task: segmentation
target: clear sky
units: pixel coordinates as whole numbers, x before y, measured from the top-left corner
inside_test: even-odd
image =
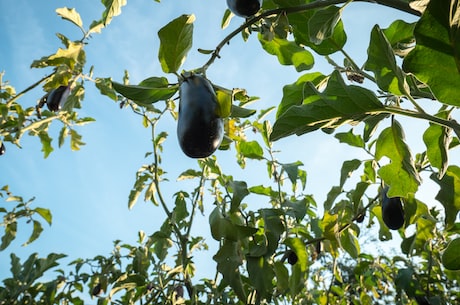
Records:
[[[57,148],[58,124],[49,130],[56,150],[44,160],[39,139],[24,136],[21,150],[6,142],[7,153],[0,157],[0,186],[9,185],[12,192],[26,198],[37,197],[33,205],[52,209],[53,223],[51,227],[44,224],[44,231],[39,239],[27,247],[20,247],[28,238],[31,228],[25,224],[20,225],[17,239],[4,251],[0,253],[0,280],[9,274],[9,256],[12,251],[24,259],[31,253],[38,252],[42,257],[52,252],[69,254],[69,259],[93,257],[98,254],[109,254],[116,239],[134,243],[140,229],[150,234],[158,229],[165,215],[160,208],[140,200],[132,210],[127,210],[128,194],[133,185],[137,169],[150,160],[144,159],[144,154],[151,150],[150,130],[143,127],[140,118],[126,109],[120,110],[117,104],[97,92],[91,83],[87,81],[85,99],[79,114],[95,118],[96,122],[78,129],[87,145],[77,152],[70,151],[68,141],[61,150]],[[203,65],[209,56],[198,53],[197,48],[212,49],[232,30],[244,21],[236,16],[226,30],[220,30],[220,24],[226,5],[225,0],[165,0],[160,3],[150,0],[131,1],[102,33],[93,35],[86,48],[88,67],[94,64],[94,75],[121,81],[126,68],[129,72],[132,84],[151,76],[164,76],[157,59],[159,43],[157,30],[179,15],[192,13],[196,16],[193,47],[183,68],[192,69]],[[51,71],[44,69],[29,69],[33,60],[54,53],[61,44],[54,34],[59,32],[74,40],[81,39],[81,34],[75,26],[57,16],[54,9],[65,6],[75,8],[80,14],[86,27],[101,15],[103,6],[95,0],[63,1],[2,0],[0,4],[0,71],[6,71],[4,78],[19,92]],[[229,88],[246,88],[249,94],[262,98],[255,106],[262,109],[280,103],[283,86],[294,82],[301,75],[291,66],[280,66],[276,58],[262,50],[255,34],[246,43],[238,36],[222,49],[221,56],[209,69],[207,75],[213,83]],[[317,132],[300,137],[292,137],[278,142],[275,148],[284,150],[280,157],[282,162],[302,161],[308,174],[307,193],[313,193],[320,206],[330,188],[338,183],[340,167],[343,161],[364,156],[359,150],[345,147],[331,136]],[[345,47],[358,64],[365,63],[371,27],[378,23],[383,29],[398,18],[414,22],[414,17],[372,4],[351,4],[342,16],[349,39]],[[174,120],[169,120],[160,125],[170,134],[165,146],[163,166],[168,173],[169,182],[164,190],[167,199],[180,189],[191,185],[176,181],[177,175],[187,168],[197,168],[197,162],[183,155],[177,143]],[[251,186],[261,183],[257,170],[266,170],[249,163],[247,170],[240,170],[234,160],[235,151],[218,151],[216,154],[223,168],[231,173],[236,180],[247,180]],[[421,135],[417,131],[426,129],[427,123],[412,122],[406,128],[410,145],[418,152],[421,148]],[[20,99],[24,107],[33,106],[44,93],[40,87]],[[216,243],[209,237],[206,213],[196,223],[195,231],[208,237],[210,246]],[[311,71],[331,72],[333,68],[319,58]],[[195,256],[198,262],[209,260],[212,252],[202,258]],[[167,75],[171,82],[177,81],[174,75]],[[338,62],[344,60],[339,56],[335,56]]]

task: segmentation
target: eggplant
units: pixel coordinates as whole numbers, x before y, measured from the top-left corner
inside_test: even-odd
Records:
[[[287,258],[289,264],[292,265],[296,264],[298,260],[298,256],[297,255],[294,251],[290,250],[289,250]]]
[[[49,93],[46,98],[46,103],[49,110],[55,112],[60,110],[64,104],[68,97],[70,93],[70,87],[68,86],[60,86]]]
[[[240,17],[248,18],[256,14],[260,9],[262,5],[262,0],[227,0],[227,5],[230,10],[231,11],[236,15]]]
[[[384,187],[382,191],[382,201],[381,205],[382,211],[382,218],[385,224],[389,229],[396,230],[400,229],[404,225],[405,219],[404,211],[401,197],[395,197],[389,198],[387,195],[388,187]]]
[[[222,118],[218,114],[219,106],[215,92],[211,84],[207,79],[199,75],[193,74],[184,78],[180,84],[179,93],[180,100],[179,103],[179,109],[177,129],[177,134],[180,146],[182,150],[188,157],[195,158],[204,158],[210,156],[220,145],[222,141],[224,130]]]

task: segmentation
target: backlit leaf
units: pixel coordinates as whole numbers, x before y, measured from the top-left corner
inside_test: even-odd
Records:
[[[158,35],[160,39],[159,58],[162,68],[165,73],[176,73],[185,60],[187,53],[192,48],[193,34],[193,23],[195,19],[195,15],[183,15],[175,19],[159,30]]]
[[[314,59],[311,53],[302,47],[298,45],[294,42],[279,38],[275,37],[269,41],[263,38],[262,34],[259,35],[259,40],[262,45],[263,49],[267,51],[269,54],[277,56],[279,63],[283,65],[294,65],[295,69],[299,72],[305,70],[311,69],[314,63]]]
[[[346,123],[350,123],[363,120],[376,111],[383,110],[383,106],[373,92],[361,87],[350,85],[352,86],[346,86],[338,71],[334,71],[328,81],[327,86],[324,92],[320,92],[313,88],[316,94],[311,96],[306,97],[302,105],[291,106],[288,110],[279,116],[274,125],[271,135],[271,140],[277,140],[293,134],[301,135],[324,127],[335,128]]]
[[[102,20],[103,25],[106,26],[110,23],[112,19],[120,14],[121,14],[121,7],[127,4],[127,0],[101,0],[102,4],[106,7],[103,13]]]
[[[406,95],[409,91],[405,78],[405,76],[403,72],[396,62],[395,55],[389,42],[378,25],[375,25],[371,33],[371,39],[368,51],[368,58],[365,64],[365,69],[374,72],[375,77],[378,85],[382,90],[398,95]]]
[[[56,9],[56,13],[64,19],[65,19],[73,23],[79,27],[80,28],[84,27],[83,26],[83,23],[79,14],[74,8],[70,9],[66,7],[62,8],[60,8]]]
[[[395,119],[392,126],[382,131],[376,143],[376,151],[375,156],[377,161],[378,160],[385,156],[391,160],[390,164],[385,165],[380,168],[378,172],[382,178],[390,187],[388,194],[389,197],[406,197],[411,193],[415,193],[421,183],[421,179],[415,167],[409,147],[404,141],[404,134],[401,126]]]
[[[440,185],[440,189],[436,197],[436,198],[444,207],[446,217],[445,219],[446,227],[450,228],[454,225],[457,215],[460,210],[460,167],[452,165],[447,168],[447,169],[445,174],[442,179],[438,179],[436,175],[431,175],[431,179]]]
[[[414,73],[417,78],[428,85],[438,100],[443,103],[458,106],[460,106],[460,101],[457,96],[460,96],[460,40],[459,15],[460,11],[456,3],[449,0],[439,0],[435,1],[430,1],[424,13],[415,28],[414,33],[417,43],[415,49],[410,52],[405,58],[403,64],[404,71]]]

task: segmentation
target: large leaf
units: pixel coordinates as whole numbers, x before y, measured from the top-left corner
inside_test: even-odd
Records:
[[[459,3],[455,1],[445,0],[439,0],[435,1],[430,1],[424,13],[421,18],[417,23],[414,33],[417,43],[415,49],[408,54],[404,60],[403,67],[405,71],[413,73],[422,81],[429,85],[437,99],[443,103],[458,106],[460,106],[460,101],[458,97],[460,93],[460,16]]]
[[[273,39],[269,40],[264,39],[262,34],[259,35],[259,40],[262,45],[263,49],[267,51],[270,54],[277,56],[279,62],[283,65],[294,65],[295,69],[299,72],[305,70],[311,69],[314,63],[314,59],[311,53],[302,47],[298,45],[294,42],[279,38],[275,37]]]
[[[158,35],[160,40],[159,59],[162,68],[165,73],[176,73],[185,60],[187,53],[192,48],[193,34],[193,23],[195,19],[195,15],[183,15],[168,23],[168,24],[159,30]]]
[[[125,97],[129,99],[134,101],[140,105],[143,106],[154,103],[161,100],[166,100],[172,97],[176,93],[178,89],[178,85],[169,86],[166,78],[159,78],[153,77],[143,81],[137,85],[126,85],[112,81],[112,87],[119,93]]]
[[[376,150],[375,154],[376,160],[380,160],[384,156],[388,157],[391,161],[390,163],[381,167],[378,172],[382,178],[390,187],[388,194],[389,197],[406,197],[411,193],[415,193],[421,183],[421,179],[415,167],[409,147],[404,141],[404,134],[401,125],[394,119],[392,126],[385,129],[380,134],[376,144]]]
[[[290,107],[294,105],[301,105],[306,97],[312,94],[317,94],[307,83],[311,82],[315,86],[319,85],[320,82],[324,80],[326,76],[318,72],[303,74],[296,82],[292,84],[286,85],[283,88],[283,97],[278,107],[276,116],[277,118],[283,113]]]
[[[457,217],[457,215],[460,210],[460,167],[452,165],[448,167],[445,174],[442,179],[438,179],[436,175],[431,175],[431,179],[438,183],[440,187],[440,190],[435,198],[444,206],[445,212],[445,221],[447,228],[451,228],[454,224]]]
[[[246,300],[246,293],[243,287],[241,275],[238,269],[243,262],[242,255],[237,242],[226,240],[220,248],[218,252],[214,255],[213,259],[217,262],[217,270],[222,274],[225,281],[231,286],[238,297],[242,300]]]
[[[361,121],[373,112],[383,110],[383,106],[374,94],[374,93],[364,88],[356,86],[346,86],[338,71],[334,71],[330,77],[326,89],[322,92],[317,91],[316,88],[312,88],[316,95],[307,96],[304,100],[302,105],[293,106],[279,116],[274,125],[271,137],[273,141],[294,134],[300,135],[309,132],[325,127],[334,128],[348,122],[352,122]]]
[[[403,72],[397,64],[396,61],[394,52],[390,43],[387,39],[377,24],[372,30],[370,44],[368,50],[368,58],[365,64],[365,69],[373,71],[379,88],[385,91],[398,95],[406,95],[409,91]]]

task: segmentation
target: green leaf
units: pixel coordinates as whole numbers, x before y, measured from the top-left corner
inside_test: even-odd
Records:
[[[452,139],[449,134],[451,132],[448,128],[441,126],[437,124],[431,124],[425,131],[423,135],[423,140],[427,148],[427,156],[429,161],[432,166],[438,169],[438,178],[441,179],[445,173],[449,164],[448,153],[450,143]],[[448,118],[448,114],[444,112],[437,115],[439,117],[446,119]]]
[[[54,150],[51,144],[52,139],[51,138],[46,131],[40,131],[38,135],[40,139],[42,145],[42,149],[41,150],[44,154],[44,158],[47,158],[52,151]]]
[[[42,207],[38,207],[33,210],[33,211],[40,215],[50,226],[52,223],[52,215],[49,209],[41,208]]]
[[[302,13],[290,14],[288,17],[293,30],[294,37],[297,44],[307,46],[312,49],[317,53],[321,55],[329,55],[334,53],[342,49],[346,43],[347,37],[344,28],[342,20],[339,20],[333,30],[332,36],[325,39],[318,45],[314,43],[310,40],[310,35],[309,24],[311,19],[315,12],[314,10],[309,10]],[[319,27],[319,20],[317,19]],[[304,2],[300,4],[304,4]]]
[[[308,25],[308,32],[310,39],[316,46],[320,44],[325,40],[329,38],[333,35],[334,29],[338,23],[341,17],[341,8],[334,6],[329,6],[323,9],[316,10],[313,15],[309,20]]]
[[[414,31],[416,23],[408,23],[402,20],[395,20],[389,27],[383,30],[383,32],[388,41],[396,55],[405,56],[407,52],[411,50],[414,42],[415,42]]]
[[[401,126],[395,119],[392,126],[382,131],[376,143],[376,148],[375,157],[377,161],[386,155],[391,161],[391,163],[381,167],[378,172],[381,177],[390,187],[388,194],[389,197],[407,197],[410,193],[414,194],[417,190],[421,182],[421,179],[415,167],[410,151],[409,147],[404,141],[404,134]]]
[[[242,255],[237,242],[230,241],[226,240],[220,248],[218,252],[212,257],[217,263],[217,271],[221,273],[224,279],[232,288],[240,300],[246,300],[246,293],[244,289],[240,273],[238,269],[243,262]]]
[[[162,68],[165,73],[176,73],[185,60],[187,53],[192,48],[193,34],[193,23],[195,19],[195,15],[183,15],[175,19],[159,30],[158,35],[160,39],[159,58]]]
[[[424,13],[418,22],[415,28],[414,33],[417,43],[415,47],[405,58],[403,63],[403,67],[406,72],[413,73],[420,80],[428,85],[431,89],[435,96],[440,102],[451,105],[460,106],[460,101],[458,97],[460,93],[460,31],[459,27],[460,21],[459,15],[460,11],[456,3],[449,0],[440,0],[436,1],[430,1]]]
[[[360,253],[360,246],[357,238],[353,233],[352,229],[347,229],[342,232],[340,238],[340,242],[341,246],[352,258],[357,259]]]
[[[33,223],[33,230],[31,235],[27,241],[22,245],[25,246],[26,246],[36,240],[40,235],[43,230],[41,223],[38,221],[34,220]]]
[[[74,8],[70,9],[66,7],[62,8],[60,8],[56,9],[56,13],[62,18],[71,22],[78,26],[81,29],[83,29],[83,24],[81,18],[79,14]]]
[[[236,232],[234,224],[227,218],[223,217],[223,216],[218,207],[216,207],[211,213],[209,217],[210,228],[212,237],[219,242],[221,239],[236,241],[238,240],[238,232]]]
[[[274,141],[293,134],[301,135],[324,127],[335,128],[346,123],[361,121],[366,118],[372,113],[377,111],[385,109],[373,92],[364,88],[356,86],[346,86],[338,71],[334,71],[330,77],[326,88],[323,92],[319,92],[314,87],[315,95],[306,97],[302,105],[292,106],[277,119],[273,127],[271,138]]]
[[[35,68],[42,68],[52,66],[56,66],[65,65],[71,69],[74,69],[75,64],[78,62],[83,63],[85,55],[83,48],[83,44],[80,42],[71,42],[69,46],[65,49],[59,48],[55,54],[42,58],[38,60],[34,60],[30,67]]]
[[[294,65],[295,69],[299,72],[304,70],[308,70],[312,68],[314,64],[314,58],[311,53],[302,47],[298,45],[294,42],[279,38],[275,37],[269,41],[264,39],[262,34],[259,34],[259,40],[262,45],[263,49],[267,51],[269,54],[277,56],[279,63],[283,65]]]
[[[285,265],[281,262],[279,261],[275,261],[274,264],[274,269],[276,281],[277,289],[280,293],[285,293],[289,287],[289,274],[288,270]]]
[[[374,72],[377,83],[380,89],[398,95],[406,95],[409,91],[404,74],[400,67],[397,65],[394,52],[389,42],[378,25],[375,25],[372,30],[370,44],[368,50],[368,58],[365,64],[365,69]]]
[[[345,143],[351,146],[357,147],[360,148],[364,148],[364,141],[361,136],[353,134],[353,129],[350,129],[348,132],[344,133],[336,133],[335,136],[339,141],[341,143]]]
[[[230,116],[234,118],[245,118],[250,116],[257,112],[253,109],[249,109],[241,107],[234,105],[232,105],[231,108],[231,112]]]
[[[76,130],[72,129],[70,131],[70,140],[71,138],[70,144],[71,148],[73,151],[77,151],[80,150],[80,146],[85,145],[85,144],[82,140],[81,141],[82,137]]]
[[[15,238],[16,237],[17,229],[17,222],[11,222],[5,226],[5,230],[4,234],[1,239],[0,250],[1,251],[6,249]]]
[[[263,159],[263,150],[259,143],[256,141],[242,141],[238,143],[238,150],[244,157],[252,159]]]
[[[115,90],[122,95],[127,98],[135,102],[141,106],[148,106],[152,104],[161,100],[166,100],[172,97],[176,93],[178,89],[178,85],[168,87],[167,85],[163,87],[152,87],[144,85],[125,85],[112,81],[112,85]]]
[[[452,165],[447,168],[447,169],[445,174],[442,179],[438,179],[436,175],[432,174],[430,178],[440,185],[440,189],[436,197],[436,199],[444,206],[445,214],[445,222],[447,229],[448,229],[454,226],[457,216],[457,215],[460,210],[460,167]]]
[[[220,88],[215,88],[216,90],[215,91],[219,107],[216,109],[218,109],[217,114],[220,118],[224,118],[229,117],[232,111],[233,95],[231,90],[224,90]]]
[[[232,213],[237,211],[244,197],[245,197],[250,194],[249,193],[246,182],[242,181],[231,181],[229,185],[230,189],[230,190],[233,194],[231,201],[231,205],[230,212]]]
[[[361,163],[361,161],[357,159],[352,159],[354,160],[350,160],[344,161],[341,170],[340,185],[340,188],[342,188],[348,178],[351,177],[351,174],[360,167]]]
[[[221,25],[221,29],[225,29],[229,24],[233,16],[234,16],[229,9],[226,9],[224,15],[222,19]]]
[[[281,164],[282,168],[288,175],[289,179],[293,185],[296,185],[297,181],[297,180],[299,177],[299,166],[302,166],[303,164],[302,162],[298,161],[297,162],[284,164]]]
[[[111,78],[96,78],[95,84],[96,86],[99,90],[102,95],[105,95],[112,99],[112,100],[117,101],[117,98],[116,91],[113,89],[112,82]]]
[[[107,26],[115,16],[117,16],[122,13],[121,12],[121,7],[127,4],[127,0],[101,0],[101,2],[105,7],[105,9],[102,16],[102,22],[104,26]],[[95,27],[90,27],[93,28]]]
[[[460,238],[458,238],[451,241],[450,242],[447,246],[442,255],[442,263],[446,269],[453,270],[460,270],[459,250],[460,248]]]
[[[283,97],[278,107],[276,116],[277,118],[283,113],[290,107],[294,105],[301,105],[306,98],[310,95],[316,94],[316,91],[311,88],[313,87],[306,84],[311,83],[316,87],[327,77],[319,72],[314,72],[302,75],[295,83],[283,86]]]
[[[273,292],[273,279],[275,275],[271,265],[269,263],[263,256],[259,257],[247,257],[247,271],[249,275],[249,280],[254,287],[257,291],[258,295],[262,298],[269,298]]]

